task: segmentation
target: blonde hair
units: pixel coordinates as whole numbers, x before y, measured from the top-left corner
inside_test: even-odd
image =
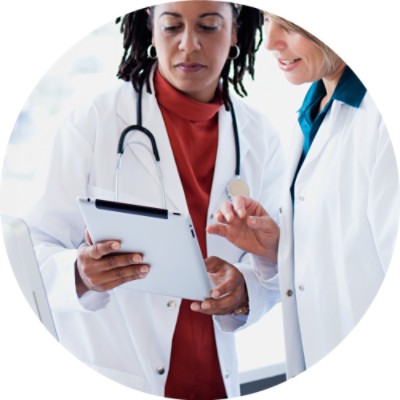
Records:
[[[328,74],[333,73],[336,69],[339,64],[342,63],[342,59],[329,47],[316,37],[310,33],[299,26],[283,18],[265,11],[264,14],[287,30],[290,31],[296,32],[310,40],[322,51],[327,69]]]

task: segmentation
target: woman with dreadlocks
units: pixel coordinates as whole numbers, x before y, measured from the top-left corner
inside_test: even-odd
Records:
[[[259,10],[230,3],[207,1],[166,3],[131,13],[120,19],[125,51],[117,75],[123,82],[112,92],[101,96],[88,108],[73,114],[57,137],[48,185],[43,198],[29,220],[38,257],[61,342],[82,360],[109,377],[133,388],[166,397],[202,400],[231,397],[240,395],[233,331],[248,326],[259,318],[278,301],[275,265],[268,266],[272,284],[267,288],[260,285],[252,264],[240,250],[218,237],[206,237],[205,226],[211,222],[213,213],[226,197],[226,188],[235,171],[235,147],[231,111],[236,111],[241,153],[241,178],[247,182],[252,196],[264,204],[273,213],[276,208],[277,194],[283,162],[278,138],[264,117],[244,104],[229,92],[230,83],[239,95],[246,95],[242,80],[246,72],[254,76],[254,63],[262,22]],[[197,302],[126,289],[123,284],[136,279],[145,279],[151,268],[140,254],[119,254],[119,242],[113,240],[92,244],[76,204],[76,196],[114,200],[116,151],[121,132],[128,126],[137,123],[136,102],[139,92],[142,96],[142,124],[154,134],[160,153],[168,209],[191,214],[208,273],[216,285],[207,301]],[[119,172],[119,198],[122,202],[159,207],[162,203],[157,173],[145,135],[133,134],[126,140],[123,167]]]

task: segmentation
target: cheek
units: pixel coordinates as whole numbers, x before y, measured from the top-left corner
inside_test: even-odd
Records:
[[[166,66],[170,63],[170,61],[173,57],[173,50],[172,43],[166,41],[160,38],[156,38],[154,42],[155,48],[156,46],[157,56],[157,60],[159,64],[159,65]]]
[[[227,60],[228,59],[231,48],[231,42],[225,38],[221,40],[217,40],[209,46],[205,53],[212,57],[215,63],[215,64],[220,65],[218,66],[224,65]]]

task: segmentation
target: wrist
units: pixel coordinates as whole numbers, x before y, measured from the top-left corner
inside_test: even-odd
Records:
[[[74,264],[75,274],[75,281],[76,291],[79,298],[89,290],[83,281],[83,280],[79,272],[77,261],[76,259]]]
[[[245,296],[243,301],[239,306],[238,308],[233,311],[233,315],[248,315],[250,311],[249,305],[249,301],[247,289],[247,287],[245,284]]]
[[[248,315],[250,311],[249,305],[245,305],[247,306],[243,306],[233,311],[233,314],[236,315]]]

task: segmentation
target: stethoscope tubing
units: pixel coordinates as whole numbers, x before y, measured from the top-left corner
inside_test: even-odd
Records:
[[[137,131],[141,132],[147,136],[151,143],[153,153],[161,186],[162,199],[165,210],[166,208],[166,196],[162,172],[160,164],[161,161],[156,141],[154,135],[146,128],[142,124],[142,95],[144,79],[142,79],[139,86],[137,102],[136,101],[137,115],[137,123],[129,126],[122,131],[119,139],[117,151],[117,162],[115,176],[115,200],[119,202],[119,173],[122,162],[122,158],[125,148],[124,148],[126,136],[133,131]],[[231,99],[229,97],[228,101],[230,110],[232,117],[232,122],[234,137],[236,161],[235,172],[235,177],[233,180],[241,181],[240,176],[240,151],[239,134],[236,115]],[[231,197],[231,195],[228,189],[228,196]],[[242,181],[244,185],[247,185]]]

